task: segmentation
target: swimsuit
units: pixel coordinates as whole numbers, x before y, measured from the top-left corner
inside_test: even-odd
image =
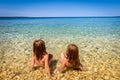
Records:
[[[48,60],[50,61],[52,59],[53,55],[52,54],[48,54]]]

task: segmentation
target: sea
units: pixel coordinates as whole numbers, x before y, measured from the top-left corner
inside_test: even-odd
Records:
[[[72,43],[75,44],[85,51],[85,48],[89,49],[91,49],[87,47],[103,48],[103,46],[106,47],[110,48],[109,50],[114,52],[115,53],[119,54],[120,52],[120,29],[120,17],[1,17],[0,20],[0,50],[4,52],[4,53],[17,53],[14,51],[18,49],[22,49],[22,50],[21,54],[24,50],[28,50],[28,54],[32,52],[32,47],[34,40],[38,39],[42,39],[45,41],[48,51],[55,53],[58,53],[65,50],[67,45]]]

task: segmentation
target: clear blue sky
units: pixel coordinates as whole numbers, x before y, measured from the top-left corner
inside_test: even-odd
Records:
[[[55,17],[68,16],[66,17],[71,16],[120,16],[120,0],[0,0],[0,16],[26,16],[33,17],[31,16],[36,17]]]

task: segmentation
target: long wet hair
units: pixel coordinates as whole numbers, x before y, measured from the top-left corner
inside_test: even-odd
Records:
[[[73,67],[79,67],[80,64],[79,53],[78,47],[74,44],[69,44],[67,47],[66,56],[68,60],[68,62],[72,64]]]
[[[45,43],[43,40],[39,39],[37,40],[35,40],[33,44],[33,50],[35,57],[36,55],[37,60],[39,60],[40,58],[40,61],[43,57],[43,55],[47,54],[46,50]]]

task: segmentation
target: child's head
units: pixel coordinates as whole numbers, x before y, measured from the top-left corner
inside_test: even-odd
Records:
[[[80,64],[79,57],[79,52],[78,47],[74,44],[69,44],[67,47],[66,55],[69,62],[73,64],[75,66],[79,65]]]
[[[45,42],[43,40],[39,39],[37,40],[35,40],[33,44],[33,51],[35,56],[36,54],[37,59],[42,59],[43,55],[47,53],[46,51]]]

